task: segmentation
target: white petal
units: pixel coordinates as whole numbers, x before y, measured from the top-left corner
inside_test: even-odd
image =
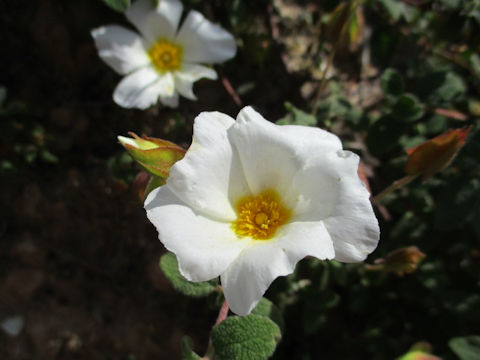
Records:
[[[274,189],[281,195],[288,190],[292,179],[296,172],[301,169],[302,163],[296,159],[295,152],[295,144],[281,131],[281,127],[267,121],[258,113],[250,107],[246,107],[238,114],[236,124],[230,128],[228,133],[230,140],[235,146],[238,151],[247,182],[254,195],[268,189]]]
[[[189,99],[193,100],[197,99],[192,90],[193,83],[198,80],[202,78],[206,78],[214,80],[217,79],[217,73],[212,69],[208,67],[200,65],[194,64],[183,64],[181,71],[175,72],[175,85],[178,92],[183,96]]]
[[[178,107],[179,102],[179,98],[178,93],[175,92],[173,95],[169,96],[160,96],[160,102],[164,105],[169,107],[174,108]]]
[[[180,273],[190,281],[205,281],[217,277],[226,270],[246,245],[246,241],[238,240],[230,226],[230,223],[220,222],[204,217],[194,211],[171,192],[167,184],[152,191],[148,196],[145,202],[145,208],[149,219],[156,227],[161,241],[167,249],[176,254],[179,264]]]
[[[335,135],[329,132],[319,128],[303,126],[284,125],[280,127],[285,134],[286,134],[295,145],[297,153],[301,154],[305,157],[314,157],[322,153],[329,151],[336,151],[342,149],[342,144],[339,138]]]
[[[126,11],[125,13],[128,20],[135,25],[149,43],[153,44],[160,38],[173,39],[176,33],[183,9],[182,3],[178,0],[163,0],[159,1],[157,7],[154,0],[136,0]]]
[[[276,125],[266,120],[251,107],[245,107],[240,112],[237,118],[237,122],[229,131],[229,137],[238,150],[248,184],[251,190],[256,194],[270,188],[275,190],[280,194],[284,195],[292,188],[291,183],[294,176],[313,158],[325,153],[341,149],[341,143],[337,136],[317,128],[297,126],[282,126]]]
[[[227,138],[227,129],[234,124],[234,120],[227,115],[217,112],[203,112],[195,119],[193,141],[184,158],[176,163],[171,169],[167,183],[172,191],[180,198],[202,214],[226,221],[232,221],[236,219],[236,214],[232,206],[232,200],[249,193],[236,152],[232,147]]]
[[[354,262],[361,261],[376,248],[379,238],[379,226],[369,199],[370,195],[363,182],[359,179],[357,172],[359,160],[358,156],[348,151],[330,152],[314,159],[301,171],[297,175],[292,183],[292,189],[296,189],[301,199],[295,211],[295,219],[299,221],[314,221],[323,220],[329,233],[332,238],[335,250],[335,259],[344,262]],[[291,197],[290,193],[287,197]]]
[[[227,302],[234,313],[241,315],[247,315],[256,306],[271,283],[278,277],[287,275],[293,272],[298,261],[309,255],[322,259],[331,259],[334,255],[332,241],[322,222],[310,223],[300,223],[289,224],[279,229],[279,234],[275,239],[263,242],[259,240],[244,250],[221,277],[221,281]]]
[[[100,58],[117,72],[124,75],[150,63],[150,60],[146,52],[146,45],[143,39],[135,33],[120,26],[113,25],[98,28],[91,31],[91,34],[94,39]]]
[[[213,63],[218,63],[223,62],[235,56],[236,50],[236,45],[234,37],[221,27],[210,22],[201,13],[191,10],[183,23],[175,41],[184,46],[184,59],[188,62]]]
[[[163,88],[163,84],[160,80],[158,73],[152,67],[148,66],[140,69],[126,76],[117,86],[113,95],[114,101],[119,105],[126,108],[134,108],[145,109],[156,103]]]

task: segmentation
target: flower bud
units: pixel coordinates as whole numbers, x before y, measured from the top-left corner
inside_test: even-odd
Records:
[[[428,343],[424,342],[420,342],[414,345],[413,345],[411,349],[405,354],[397,359],[398,360],[441,360],[441,358],[431,354],[431,345]]]
[[[169,141],[145,136],[145,135],[141,138],[133,133],[129,133],[133,138],[118,136],[118,140],[122,145],[137,162],[141,166],[150,174],[166,179],[173,164],[184,157],[186,151],[179,146]]]
[[[376,260],[375,265],[380,270],[386,272],[393,272],[400,276],[412,273],[417,270],[419,263],[427,256],[419,250],[416,246],[411,246],[409,247],[401,248],[394,251],[388,254],[385,259],[380,259]]]
[[[418,175],[423,173],[423,180],[427,179],[450,164],[464,144],[467,136],[472,127],[470,126],[453,130],[449,130],[442,134],[414,148],[407,149],[408,158],[405,170],[408,175]]]

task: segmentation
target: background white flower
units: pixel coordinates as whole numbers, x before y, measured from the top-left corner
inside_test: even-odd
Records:
[[[297,262],[306,256],[350,262],[362,261],[375,249],[379,238],[379,227],[369,200],[369,194],[357,174],[359,159],[357,155],[343,150],[339,138],[321,129],[301,126],[279,126],[269,122],[250,107],[246,107],[239,114],[236,121],[225,114],[214,112],[201,113],[195,120],[193,141],[185,157],[173,166],[166,184],[150,193],[145,203],[148,218],[155,225],[166,248],[176,254],[181,272],[190,281],[204,281],[220,276],[226,298],[232,311],[240,315],[248,314],[256,305],[270,284],[276,277],[292,273]]]
[[[203,15],[196,11],[190,11],[178,32],[178,28],[183,9],[182,3],[177,0],[161,0],[156,7],[154,0],[137,0],[126,11],[126,18],[134,24],[142,36],[120,26],[114,25],[97,28],[91,32],[101,58],[118,73],[126,76],[115,89],[113,96],[115,102],[122,107],[145,109],[156,103],[159,99],[165,106],[178,107],[178,94],[193,100],[197,99],[192,90],[193,83],[201,78],[217,79],[217,75],[214,70],[198,63],[220,63],[233,57],[236,52],[235,40],[232,35],[220,27],[208,21]]]

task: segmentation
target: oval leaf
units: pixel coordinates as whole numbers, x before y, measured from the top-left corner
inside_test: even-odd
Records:
[[[265,298],[262,298],[256,307],[252,310],[252,314],[264,316],[269,318],[277,324],[283,333],[284,327],[284,322],[282,314],[279,308],[275,305],[269,300]]]
[[[188,336],[184,336],[181,342],[182,360],[201,360],[201,357],[192,350],[193,346],[193,342],[191,338]]]
[[[217,279],[211,280],[207,282],[199,282],[197,283],[191,282],[184,278],[180,273],[178,269],[178,264],[176,256],[172,253],[166,253],[161,257],[160,262],[160,266],[165,275],[170,281],[173,287],[178,291],[188,296],[195,297],[202,297],[206,296],[216,290],[217,284]]]
[[[266,317],[252,314],[244,317],[236,316],[228,318],[212,329],[211,339],[217,356],[222,360],[261,360],[266,359],[272,355],[275,349],[278,340],[282,336],[279,327],[272,321]]]
[[[131,1],[129,0],[103,0],[103,2],[111,8],[119,12],[125,12],[125,11],[130,5]]]

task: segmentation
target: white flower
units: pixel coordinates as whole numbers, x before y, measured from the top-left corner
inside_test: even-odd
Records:
[[[214,70],[198,63],[220,63],[233,57],[236,52],[235,40],[232,35],[220,27],[209,22],[203,15],[196,11],[189,12],[179,31],[177,31],[183,9],[182,3],[178,0],[160,0],[156,7],[154,0],[137,0],[126,11],[126,18],[137,27],[142,36],[120,26],[114,25],[97,28],[91,32],[101,58],[118,73],[126,76],[117,86],[113,94],[114,102],[123,107],[145,109],[155,104],[159,99],[165,106],[178,107],[178,94],[193,100],[197,99],[192,90],[193,83],[201,78],[217,79],[217,75]]]
[[[174,164],[166,184],[150,193],[145,203],[148,218],[156,227],[164,245],[178,257],[180,273],[191,281],[204,281],[220,276],[226,299],[232,311],[240,315],[248,314],[255,306],[275,278],[292,273],[297,262],[306,256],[350,262],[362,261],[375,249],[379,238],[379,227],[369,200],[369,193],[357,175],[359,156],[342,149],[341,142],[335,135],[317,128],[298,126],[279,126],[269,122],[250,107],[246,107],[239,114],[236,121],[225,114],[214,112],[203,112],[195,119],[193,142],[183,159]]]

